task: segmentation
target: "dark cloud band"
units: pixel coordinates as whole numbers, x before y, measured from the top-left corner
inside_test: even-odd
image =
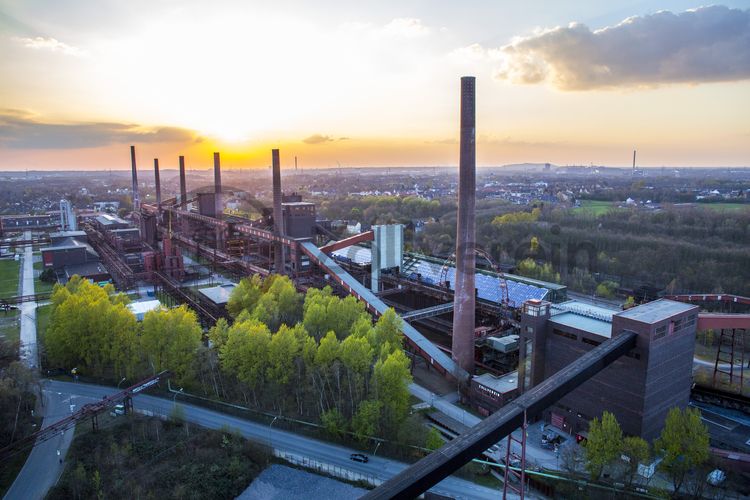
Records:
[[[615,26],[593,31],[585,25],[577,23],[544,31],[535,35],[519,39],[501,48],[505,63],[495,74],[496,78],[527,84],[549,82],[564,90],[579,90],[635,86],[653,86],[676,83],[695,83],[744,80],[750,78],[750,10],[731,9],[724,6],[710,6],[678,13],[663,11],[651,15],[631,17]]]
[[[13,149],[65,149],[92,148],[116,144],[141,143],[187,143],[198,142],[202,140],[194,131],[176,127],[143,128],[134,124],[110,122],[82,123],[45,123],[37,120],[31,115],[18,110],[1,110],[0,115],[0,146]]]

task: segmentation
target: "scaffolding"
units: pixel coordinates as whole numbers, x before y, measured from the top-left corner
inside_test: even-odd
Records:
[[[524,499],[526,476],[525,472],[526,466],[526,447],[527,429],[528,425],[526,412],[524,409],[523,422],[521,429],[522,434],[520,440],[514,437],[512,432],[508,434],[506,447],[503,492],[503,500],[507,499],[508,489],[511,489],[519,495],[520,500]],[[519,444],[521,448],[521,453],[520,458],[513,457],[512,446],[514,442]],[[521,463],[517,466],[521,471],[511,470],[511,462],[514,458]],[[511,480],[518,480],[518,486],[511,484]]]
[[[745,329],[730,328],[732,329],[721,329],[713,376],[713,385],[716,386],[717,380],[722,374],[728,376],[728,381],[729,385],[733,385],[736,378],[739,378],[739,388],[742,389],[744,380],[743,374],[745,366]]]

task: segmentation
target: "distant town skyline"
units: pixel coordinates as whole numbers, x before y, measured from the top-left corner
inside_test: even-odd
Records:
[[[296,155],[301,167],[442,166],[458,164],[458,79],[463,75],[477,76],[477,159],[479,167],[523,163],[630,166],[633,148],[638,150],[638,166],[750,166],[750,10],[742,0],[707,6],[681,0],[600,2],[585,0],[560,4],[540,1],[384,1],[365,5],[341,0],[249,2],[71,0],[66,2],[0,0],[0,170],[129,169],[129,144],[136,144],[141,169],[150,168],[152,158],[159,157],[165,168],[175,168],[178,155],[185,155],[189,168],[207,168],[213,151],[221,151],[224,168],[267,167],[271,148],[280,147],[283,167],[293,167]]]

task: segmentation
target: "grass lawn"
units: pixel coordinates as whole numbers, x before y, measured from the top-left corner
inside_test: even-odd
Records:
[[[617,209],[616,202],[592,200],[581,200],[581,206],[572,209],[574,213],[594,215],[595,216],[599,216],[604,214],[613,209]]]
[[[733,212],[746,210],[750,210],[750,204],[734,203],[696,203],[695,206],[697,207],[701,207],[716,211],[733,211]]]
[[[20,266],[21,262],[13,259],[2,259],[0,262],[0,298],[16,296],[18,293]]]
[[[40,280],[37,275],[34,280],[35,292],[37,294],[51,292],[54,286],[54,283],[45,282]],[[43,262],[39,261],[40,262],[34,262],[33,267],[35,271],[42,271],[44,268]]]
[[[52,306],[51,304],[37,307],[36,312],[37,336],[37,342],[43,345],[45,333],[50,321],[50,318]]]
[[[0,311],[0,340],[5,340],[13,342],[19,340],[20,334],[20,310],[12,310],[10,311]]]

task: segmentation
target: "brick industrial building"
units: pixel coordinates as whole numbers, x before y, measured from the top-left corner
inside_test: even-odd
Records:
[[[519,376],[519,388],[521,392],[537,385],[606,340],[630,331],[637,334],[637,347],[544,411],[544,419],[571,434],[587,430],[590,419],[601,416],[603,411],[610,411],[616,416],[625,433],[651,440],[659,435],[669,408],[686,406],[689,402],[698,306],[662,299],[619,312],[581,304],[553,304],[543,301],[527,301],[522,313]]]

